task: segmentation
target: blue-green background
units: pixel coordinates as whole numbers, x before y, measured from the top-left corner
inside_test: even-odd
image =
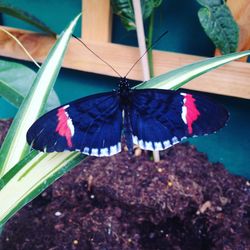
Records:
[[[210,160],[215,162],[219,161],[225,164],[228,169],[235,174],[243,175],[250,178],[250,159],[249,155],[250,143],[250,128],[249,130],[250,118],[249,114],[250,106],[250,101],[241,99],[214,95],[213,98],[226,106],[230,112],[230,120],[227,127],[215,134],[190,140],[199,150],[208,154]],[[162,33],[167,30],[170,32],[154,47],[157,49],[206,56],[213,56],[214,47],[203,31],[199,23],[197,16],[197,12],[200,7],[195,0],[188,1],[178,0],[169,0],[164,2],[160,9],[157,10],[155,17],[154,37],[156,38]],[[117,86],[118,79],[106,76],[87,73],[66,69],[62,69],[56,83],[55,88],[59,96],[62,103],[84,96],[95,93],[112,89]],[[11,0],[6,0],[5,2],[24,10],[35,16],[44,22],[53,30],[60,33],[74,16],[81,11],[81,0],[64,0],[60,1],[36,0],[21,0],[17,1]],[[118,18],[114,16],[112,42],[137,46],[136,33],[125,31]],[[28,24],[6,15],[2,15],[2,24],[9,26],[37,31],[37,29]],[[17,110],[0,98],[0,117],[10,117],[14,115]],[[80,23],[76,30],[75,34],[80,36]],[[32,63],[24,63],[35,70],[37,69]]]

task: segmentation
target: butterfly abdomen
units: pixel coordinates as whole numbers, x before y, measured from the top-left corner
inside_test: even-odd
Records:
[[[129,153],[132,153],[133,149],[133,144],[132,129],[131,124],[129,111],[129,107],[125,107],[124,112],[123,125],[124,129],[124,133],[126,144],[128,148]]]

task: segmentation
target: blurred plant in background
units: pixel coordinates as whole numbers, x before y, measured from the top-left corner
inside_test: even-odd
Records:
[[[239,38],[239,29],[237,24],[233,17],[231,12],[224,0],[197,0],[197,2],[203,6],[198,13],[199,20],[205,32],[214,44],[216,48],[220,50],[222,54],[226,54],[234,52],[237,50]]]
[[[199,4],[203,6],[198,12],[198,17],[202,27],[207,35],[211,40],[215,46],[217,48],[224,54],[235,52],[237,50],[239,37],[239,29],[237,24],[233,17],[231,12],[224,0],[196,0]],[[124,27],[129,31],[136,29],[134,13],[133,7],[132,0],[111,0],[112,5],[114,14],[119,16]],[[143,16],[144,20],[149,19],[148,25],[147,46],[149,48],[152,44],[153,35],[154,17],[155,9],[159,7],[163,2],[162,0],[151,0],[149,1],[143,0],[141,1]],[[152,64],[152,54],[149,50],[149,63]],[[150,66],[151,71],[153,66]]]
[[[134,13],[132,0],[111,0],[112,7],[114,14],[118,15],[120,18],[123,25],[126,29],[128,31],[135,30],[136,28],[135,17]],[[144,20],[149,19],[148,28],[147,41],[147,48],[150,48],[152,46],[153,40],[154,17],[154,13],[156,8],[157,8],[161,5],[163,1],[161,0],[154,0],[144,1],[145,0],[141,1],[142,15]],[[153,65],[152,50],[149,50],[148,53],[150,76],[150,77],[154,77]]]

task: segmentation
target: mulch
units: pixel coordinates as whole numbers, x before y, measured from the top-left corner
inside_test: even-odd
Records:
[[[69,250],[73,249],[86,250],[182,250],[205,250],[209,249],[242,250],[250,249],[250,182],[244,178],[230,174],[221,163],[210,163],[205,154],[198,152],[194,146],[187,143],[177,145],[162,152],[160,162],[155,164],[145,152],[140,157],[130,156],[126,151],[115,156],[99,158],[89,157],[81,164],[65,175],[20,211],[6,224],[0,239],[0,250]],[[0,124],[2,132],[6,126],[2,126],[5,122]],[[4,136],[0,135],[0,140]]]

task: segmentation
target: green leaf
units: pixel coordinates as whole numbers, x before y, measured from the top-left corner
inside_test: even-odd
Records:
[[[78,152],[48,153],[39,153],[36,151],[32,151],[18,163],[7,172],[0,178],[0,200],[5,202],[0,202],[0,226],[1,228],[12,215],[46,188],[57,179],[81,161],[86,157]],[[79,17],[78,15],[60,37],[50,52],[50,53],[39,72],[34,84],[30,92],[23,102],[28,104],[26,105],[21,105],[25,116],[25,109],[23,106],[29,109],[29,105],[31,106],[37,103],[43,103],[42,99],[47,99],[40,96],[42,94],[43,96],[47,95],[40,82],[43,80],[45,84],[44,88],[48,89],[52,86],[59,69],[61,62],[74,27]],[[34,97],[38,97],[39,94],[39,100]],[[21,120],[25,117],[21,116]],[[29,126],[25,129],[26,131]]]
[[[50,51],[47,58],[38,72],[33,84],[28,94],[24,100],[9,130],[5,140],[0,151],[0,177],[6,173],[18,162],[24,157],[28,150],[28,146],[26,142],[26,134],[28,129],[43,111],[45,105],[47,101],[48,96],[58,75],[67,46],[76,23],[80,16],[79,14],[70,24],[68,28],[62,33]]]
[[[211,6],[209,7],[217,6],[223,4],[224,4],[225,1],[221,0],[197,0],[198,3],[203,6]]]
[[[204,30],[208,36],[212,41],[216,47],[223,53],[221,54],[226,54],[231,53],[236,51],[238,46],[239,32],[239,28],[226,4],[221,4],[220,1],[211,1],[199,0],[198,2],[206,7],[199,9],[198,15],[200,22]]]
[[[242,57],[250,55],[250,50],[246,51],[238,52],[217,57],[210,58],[188,65],[182,67],[153,78],[148,81],[134,87],[139,89],[144,88],[152,88],[169,89],[176,90],[181,87],[186,83],[191,80],[205,73],[221,66],[234,60],[236,60]]]
[[[130,0],[113,0],[111,1],[113,13],[119,16],[121,20],[122,23],[127,30],[135,30],[136,28],[134,15],[132,1]]]
[[[21,64],[7,61],[3,60],[0,60],[0,95],[16,107],[20,106],[24,98],[27,94],[36,76],[35,72],[27,67]],[[46,112],[60,105],[60,100],[53,89],[48,99],[46,106]]]
[[[127,30],[135,30],[136,28],[134,13],[133,7],[132,0],[113,0],[111,1],[113,12],[120,17],[122,23]],[[148,18],[151,14],[153,10],[161,5],[162,1],[163,0],[142,0],[141,3],[142,11],[144,20]]]
[[[31,24],[32,25],[47,33],[52,35],[52,36],[56,37],[56,33],[54,32],[47,26],[35,17],[24,11],[14,7],[14,6],[6,4],[5,4],[1,2],[0,5],[0,13],[8,14],[9,15],[24,21]]]
[[[52,183],[82,161],[86,157],[78,152],[48,153],[40,153],[33,151],[25,157],[25,158],[9,171],[6,175],[2,177],[0,184],[0,227],[4,225],[11,216],[13,215],[26,204],[38,195]]]
[[[142,4],[141,8],[142,6],[142,11],[144,20],[148,18],[149,18],[152,13],[153,10],[161,5],[162,1],[163,0],[143,0],[145,1],[141,1]]]

